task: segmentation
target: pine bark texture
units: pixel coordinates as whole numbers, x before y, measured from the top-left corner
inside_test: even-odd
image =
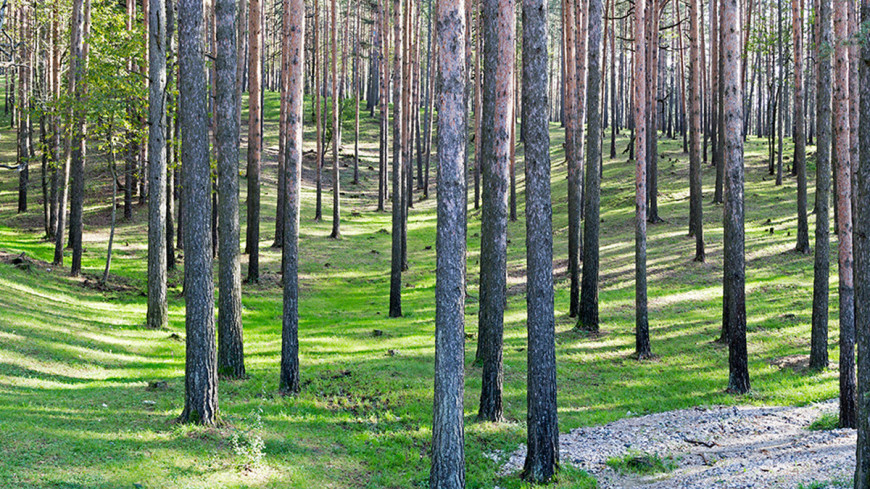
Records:
[[[690,236],[695,236],[695,261],[702,262],[706,260],[703,227],[703,193],[701,168],[702,111],[701,94],[703,65],[701,64],[700,49],[701,44],[699,25],[701,21],[698,0],[691,0],[690,11],[691,20],[690,24],[691,36],[691,59],[689,88],[690,108],[690,140],[689,144],[690,168]]]
[[[300,391],[300,381],[298,327],[298,306],[299,298],[298,275],[298,242],[299,232],[301,172],[303,160],[302,134],[303,126],[303,106],[305,36],[305,0],[284,0],[284,8],[290,12],[284,17],[289,22],[285,25],[286,41],[284,48],[287,52],[286,62],[289,64],[285,70],[287,93],[286,127],[288,132],[286,141],[284,166],[286,195],[284,201],[283,272],[282,355],[279,390],[285,393],[296,393]]]
[[[148,299],[146,319],[146,326],[150,329],[161,329],[167,325],[167,285],[166,280],[167,266],[166,243],[166,177],[167,173],[166,132],[166,85],[167,81],[166,64],[166,18],[165,0],[151,0],[149,15],[151,16],[149,24],[152,31],[148,33],[149,45],[149,153],[150,159],[148,167],[150,194],[148,204]]]
[[[870,46],[865,39],[860,45],[858,93],[852,96],[859,96],[859,155],[864,156],[858,160],[855,170],[856,198],[854,239],[855,277],[855,318],[857,342],[857,389],[858,409],[856,465],[854,480],[856,489],[870,489],[870,218],[870,169],[870,121],[870,59]],[[862,0],[860,6],[862,24],[870,21],[870,0]]]
[[[235,31],[236,0],[215,0],[216,34],[216,90],[215,111],[217,126],[216,138],[219,205],[218,213],[219,233],[219,247],[218,373],[222,376],[230,378],[245,378],[245,374],[241,312],[241,269],[239,252],[240,244],[239,189],[238,163],[239,159],[239,123],[235,93],[237,69],[237,55]]]
[[[510,134],[513,100],[513,28],[515,17],[512,0],[483,0],[484,69],[483,92],[483,119],[490,122],[482,126],[482,197],[480,278],[479,343],[482,347],[483,375],[478,419],[501,422],[503,415],[502,396],[503,374],[503,336],[506,295],[508,196],[510,154]]]
[[[870,169],[870,120],[870,46],[865,39],[860,45],[858,93],[852,96],[859,96],[859,155],[864,156],[858,160],[855,170],[856,198],[854,239],[855,277],[855,319],[857,338],[857,389],[858,409],[856,467],[854,479],[856,489],[870,489],[870,218]],[[870,0],[862,0],[860,7],[862,24],[870,21]]]
[[[260,203],[260,164],[262,148],[261,117],[261,95],[262,73],[261,52],[262,46],[261,23],[261,0],[250,0],[249,27],[249,80],[248,84],[249,102],[248,140],[247,157],[247,212],[246,251],[249,255],[247,282],[256,284],[259,280],[259,225]]]
[[[582,192],[580,188],[582,165],[577,151],[578,147],[576,140],[578,120],[577,116],[579,101],[577,97],[577,70],[576,43],[575,0],[563,0],[563,28],[565,32],[565,114],[565,147],[568,175],[568,271],[570,283],[569,316],[576,317],[579,313],[580,304],[581,258],[582,254],[581,237],[581,220]]]
[[[634,23],[635,51],[633,70],[634,88],[635,154],[636,174],[635,185],[636,189],[635,202],[636,206],[635,225],[635,290],[636,354],[638,359],[651,357],[647,303],[646,258],[647,198],[648,194],[647,183],[647,142],[648,116],[653,120],[656,114],[647,114],[646,110],[650,105],[646,99],[648,87],[642,81],[649,77],[646,52],[650,48],[657,49],[656,46],[644,46],[646,37],[658,36],[657,32],[647,34],[645,30],[647,26],[646,14],[655,16],[654,6],[647,7],[645,0],[635,0],[635,19]]]
[[[90,13],[90,0],[75,0],[73,6],[71,37],[71,71],[76,89],[72,92],[75,98],[73,111],[70,169],[72,179],[70,191],[69,242],[72,252],[72,259],[70,274],[75,277],[81,274],[83,219],[84,190],[86,146],[86,114],[84,108],[87,89],[85,83],[88,59],[87,43],[83,40],[87,37]]]
[[[849,79],[848,38],[849,34],[848,11],[854,5],[848,0],[833,0],[833,20],[835,41],[834,54],[834,81],[832,85],[833,137],[834,138],[836,191],[835,198],[839,217],[837,221],[839,292],[840,354],[839,358],[840,394],[840,427],[856,428],[857,417],[856,413],[855,366],[854,354],[855,346],[855,332],[853,272],[851,183],[849,93]]]
[[[182,139],[182,163],[185,222],[184,237],[185,241],[186,359],[185,384],[185,406],[179,420],[196,424],[212,425],[216,422],[218,413],[214,313],[214,299],[212,275],[211,223],[211,178],[209,162],[206,77],[203,53],[203,0],[179,0],[179,115]]]
[[[743,106],[740,73],[742,54],[740,47],[740,24],[738,0],[721,0],[722,58],[722,68],[720,76],[722,98],[721,117],[724,123],[721,128],[724,145],[722,152],[724,203],[724,287],[723,330],[728,331],[729,353],[729,377],[728,392],[745,393],[750,389],[746,337],[744,222],[745,218],[744,202],[743,119]]]
[[[602,23],[603,9],[601,0],[592,0],[588,2],[579,1],[587,5],[583,10],[588,32],[588,46],[595,47],[587,51],[585,69],[578,65],[578,74],[582,73],[586,78],[578,90],[585,89],[585,106],[590,108],[585,110],[587,133],[584,205],[580,212],[585,219],[584,231],[583,264],[579,318],[577,327],[586,331],[597,332],[599,328],[598,290],[600,253],[599,248],[599,231],[600,227],[601,127],[600,99],[601,57],[600,48],[602,36]]]
[[[828,334],[829,282],[830,266],[829,261],[830,231],[829,210],[831,183],[832,92],[831,88],[832,74],[831,58],[832,46],[831,1],[820,1],[816,24],[817,36],[815,52],[817,60],[816,97],[816,140],[817,144],[816,161],[816,196],[815,201],[816,219],[814,255],[814,279],[810,361],[810,367],[814,369],[826,368],[828,364]]]
[[[393,0],[394,36],[393,98],[395,102],[393,106],[393,145],[392,194],[391,271],[389,317],[402,317],[401,298],[403,253],[402,233],[405,207],[403,195],[405,191],[403,166],[402,125],[404,113],[401,101],[403,92],[403,45],[402,41],[403,33],[402,0]]]
[[[807,207],[806,152],[803,71],[803,43],[802,0],[792,0],[793,32],[792,36],[794,48],[794,139],[794,158],[793,163],[797,178],[797,210],[798,218],[796,251],[806,254],[810,252],[809,243]]]
[[[526,218],[527,262],[527,327],[528,331],[527,376],[527,442],[528,450],[522,474],[523,479],[535,483],[547,483],[553,479],[559,463],[555,350],[555,332],[552,254],[552,208],[550,186],[550,159],[549,155],[547,42],[548,38],[548,6],[544,0],[523,0],[523,53],[522,82],[523,112],[525,127]]]
[[[466,140],[465,87],[466,83],[465,64],[466,55],[464,2],[460,0],[438,0],[437,5],[438,82],[439,87],[437,144],[438,158],[437,186],[436,287],[436,315],[432,463],[428,487],[435,489],[460,489],[465,487],[464,429],[463,423],[465,286],[466,276],[466,207],[465,150]]]

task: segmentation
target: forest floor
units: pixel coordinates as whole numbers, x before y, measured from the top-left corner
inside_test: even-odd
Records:
[[[560,437],[560,458],[566,463],[587,471],[597,479],[599,489],[645,488],[650,489],[732,489],[755,488],[776,489],[815,488],[850,488],[855,466],[856,431],[852,429],[836,429],[838,402],[833,401],[797,407],[733,406],[699,407],[640,416],[630,416],[602,426],[576,428]],[[501,472],[507,474],[521,470],[525,454],[524,447],[511,454]],[[504,453],[493,453],[493,459],[504,460]]]
[[[318,488],[400,488],[427,487],[431,431],[435,266],[435,197],[413,203],[408,230],[409,270],[403,276],[403,318],[388,319],[390,214],[377,212],[377,122],[363,112],[360,185],[352,185],[350,167],[342,167],[342,240],[330,240],[331,193],[324,195],[323,222],[315,222],[313,182],[304,182],[300,247],[300,354],[303,388],[296,398],[277,395],[281,316],[280,253],[272,248],[276,193],[277,95],[266,97],[266,155],[264,164],[260,284],[243,286],[245,352],[248,380],[220,382],[221,425],[215,429],[173,424],[184,403],[184,307],[181,269],[170,273],[169,327],[162,331],[144,330],[147,208],[136,205],[132,220],[119,222],[109,287],[95,286],[104,265],[111,194],[105,157],[91,153],[86,184],[84,279],[69,279],[67,269],[49,266],[54,246],[43,238],[39,170],[32,166],[30,210],[16,214],[17,172],[0,171],[0,249],[10,263],[0,263],[0,440],[0,487],[103,488],[132,487],[157,488],[269,487]],[[601,206],[601,335],[578,334],[568,313],[566,168],[562,148],[564,130],[551,125],[552,146],[559,422],[562,433],[638,415],[715,405],[800,406],[837,396],[837,369],[809,372],[783,360],[806,357],[809,347],[813,257],[793,252],[796,228],[795,180],[789,176],[779,188],[767,174],[764,141],[750,137],[746,150],[746,231],[748,342],[752,392],[743,396],[727,395],[727,349],[715,342],[721,324],[722,206],[711,204],[715,171],[703,166],[707,263],[693,263],[694,240],[688,237],[688,159],[677,140],[663,140],[659,146],[660,224],[650,225],[648,259],[652,361],[634,360],[633,167],[624,153],[627,131],[617,138],[617,158],[605,158]],[[477,327],[480,211],[469,208],[465,415],[468,488],[525,488],[515,473],[502,475],[492,453],[513,453],[525,441],[526,357],[524,276],[525,240],[522,145],[518,160],[519,220],[509,225],[509,294],[505,329],[504,424],[476,423],[481,371],[473,363]],[[831,247],[830,357],[837,359],[836,245]],[[565,464],[557,488],[594,487],[592,475]],[[0,159],[13,161],[15,135],[6,127],[0,133]],[[345,154],[352,152],[352,129],[345,129]],[[34,262],[18,266],[10,262],[22,252]],[[312,149],[313,131],[309,124],[305,132],[306,149]],[[813,200],[814,160],[810,158],[810,204]],[[820,482],[835,477],[819,473]]]

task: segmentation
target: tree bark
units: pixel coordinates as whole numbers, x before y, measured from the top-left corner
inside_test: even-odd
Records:
[[[694,261],[705,262],[705,249],[703,229],[703,191],[701,175],[701,153],[702,125],[701,82],[703,66],[701,62],[700,51],[700,38],[699,25],[701,21],[698,0],[691,0],[691,25],[691,69],[689,86],[690,102],[690,188],[690,236],[695,236],[695,256]]]
[[[865,157],[870,153],[870,114],[870,45],[865,42],[860,45],[858,93],[852,95],[860,97],[859,122],[859,154],[866,156],[857,160],[855,169],[856,185],[854,190],[856,194],[855,216],[865,216],[855,219],[854,249],[855,267],[855,318],[857,337],[858,362],[857,367],[858,431],[857,435],[856,466],[854,481],[856,489],[870,489],[870,326],[870,265],[870,220],[866,216],[870,216],[870,158]],[[862,25],[870,20],[870,0],[862,0],[860,5]]]
[[[721,16],[722,48],[721,92],[722,96],[721,117],[725,124],[720,128],[724,139],[723,158],[724,209],[724,286],[723,329],[728,332],[729,350],[729,378],[728,391],[734,393],[746,393],[750,388],[746,340],[744,225],[744,181],[742,96],[740,74],[741,55],[740,44],[740,23],[738,11],[738,0],[722,0]]]
[[[839,426],[845,428],[854,428],[857,424],[854,351],[855,345],[855,331],[853,278],[851,184],[849,98],[849,78],[848,39],[849,33],[848,10],[853,4],[847,0],[834,0],[833,9],[833,17],[835,42],[834,55],[834,81],[832,85],[833,137],[835,141],[836,204],[839,214],[837,225],[838,248],[840,347],[839,367],[840,383],[840,413]]]
[[[565,149],[568,173],[568,273],[570,282],[569,317],[577,317],[580,306],[580,264],[582,251],[581,246],[581,218],[580,211],[582,194],[579,187],[580,181],[579,174],[582,168],[575,139],[577,132],[577,92],[575,40],[576,29],[574,0],[562,0],[562,15],[565,47],[565,76],[564,87],[566,94],[564,102]]]
[[[512,73],[514,68],[513,45],[513,26],[515,18],[512,0],[483,0],[483,30],[484,42],[483,119],[489,122],[482,127],[481,156],[483,182],[481,229],[479,338],[479,357],[483,362],[482,386],[478,419],[496,422],[503,420],[502,392],[503,376],[503,344],[504,312],[506,304],[506,285],[508,194],[510,153],[510,131],[513,101]]]
[[[285,82],[287,90],[286,128],[288,132],[285,149],[285,188],[287,193],[285,197],[283,256],[282,267],[283,279],[282,349],[279,390],[284,393],[298,393],[300,389],[300,373],[298,353],[299,348],[298,335],[298,247],[301,173],[303,158],[302,140],[304,95],[305,9],[305,0],[284,0],[284,8],[290,13],[285,15],[285,44],[283,48],[286,52]]]
[[[88,37],[90,21],[90,0],[75,0],[73,7],[73,22],[71,30],[71,56],[72,62],[71,71],[76,89],[70,92],[75,96],[72,121],[71,168],[70,227],[69,233],[70,245],[73,251],[70,273],[74,278],[81,273],[83,248],[82,244],[85,165],[87,135],[86,114],[84,108],[87,88],[85,80],[88,60],[88,46],[84,40]]]
[[[794,56],[794,162],[793,162],[797,177],[797,195],[798,219],[796,251],[806,254],[810,252],[808,230],[807,204],[806,153],[805,147],[806,141],[804,131],[805,126],[804,109],[803,66],[803,43],[802,0],[792,0],[792,12]]]
[[[239,194],[238,162],[239,158],[239,119],[236,113],[235,89],[238,64],[235,32],[236,0],[216,0],[215,6],[216,34],[216,90],[215,111],[217,126],[216,142],[218,159],[217,163],[219,203],[219,303],[218,326],[218,374],[227,378],[245,378],[245,373],[241,311],[241,296]]]
[[[647,80],[650,75],[647,71],[646,63],[649,58],[646,55],[648,49],[657,49],[657,42],[653,41],[653,46],[645,46],[645,40],[658,37],[657,29],[649,34],[645,32],[648,20],[644,17],[648,15],[656,16],[654,3],[648,7],[645,0],[635,0],[635,24],[634,29],[635,51],[633,71],[634,87],[634,102],[636,173],[635,185],[636,189],[635,202],[636,206],[635,225],[635,289],[636,355],[639,360],[651,357],[647,302],[646,263],[647,189],[647,138],[648,117],[654,119],[656,115],[645,113],[649,105],[646,100],[647,92],[647,85],[641,81]],[[649,27],[657,25],[650,21]],[[589,9],[592,16],[593,9]]]
[[[527,326],[528,330],[527,379],[527,442],[528,450],[522,474],[523,479],[533,483],[547,483],[553,479],[559,463],[559,437],[557,420],[553,274],[552,265],[552,208],[550,186],[549,130],[548,125],[547,75],[548,5],[542,0],[523,0],[523,112],[526,126],[525,141],[525,162],[527,197],[526,206],[527,274]],[[592,0],[591,5],[597,4],[597,10],[590,6],[590,12],[598,12],[597,17],[590,13],[590,18],[601,22],[601,0]]]
[[[581,213],[585,214],[582,282],[578,328],[586,331],[597,332],[599,328],[598,306],[599,252],[601,154],[601,124],[600,101],[601,57],[600,48],[602,36],[602,23],[603,10],[601,0],[590,0],[588,4],[588,10],[586,14],[589,50],[587,56],[585,73],[586,105],[585,113],[587,134],[586,149],[585,205]]]
[[[262,77],[261,51],[262,47],[261,18],[261,0],[250,0],[249,29],[249,108],[247,162],[247,212],[246,251],[249,255],[247,282],[256,284],[259,280],[259,224],[260,202],[260,165],[262,146],[261,117],[262,103],[261,95]]]
[[[831,181],[831,129],[832,125],[831,108],[832,101],[831,82],[831,57],[830,53],[832,33],[831,20],[831,3],[827,1],[820,1],[816,29],[815,56],[817,60],[816,96],[816,144],[816,192],[815,207],[816,219],[815,240],[813,309],[812,316],[810,366],[814,370],[828,367],[828,325],[830,256],[829,249],[830,238],[829,210]]]
[[[436,312],[432,464],[428,486],[434,489],[460,489],[465,487],[463,407],[464,387],[464,336],[466,261],[466,211],[465,148],[466,144],[465,87],[466,82],[465,65],[465,14],[462,0],[438,0],[437,5],[437,35],[440,96],[438,100],[438,124],[437,139],[438,161],[437,184],[438,188],[436,258]]]
[[[184,237],[185,241],[186,359],[185,386],[185,407],[178,421],[213,426],[218,415],[217,394],[218,389],[216,363],[210,220],[211,214],[210,204],[211,182],[208,143],[207,98],[203,40],[203,0],[179,0],[179,84],[180,106],[179,115],[182,134],[182,161],[185,220]]]
[[[332,147],[333,159],[332,163],[333,203],[332,229],[330,237],[337,240],[341,237],[340,228],[340,191],[339,158],[339,145],[341,129],[341,122],[340,115],[342,108],[341,91],[338,85],[337,66],[339,52],[337,39],[338,23],[337,19],[338,15],[337,0],[331,0],[331,63],[332,107]]]
[[[392,222],[391,273],[389,317],[402,317],[401,303],[402,263],[403,252],[402,233],[405,207],[403,195],[405,191],[404,178],[402,123],[404,115],[402,104],[403,84],[403,33],[402,0],[393,0],[394,30],[394,41],[393,96],[394,104],[393,129]]]
[[[151,0],[149,12],[150,17],[149,48],[149,152],[148,176],[151,193],[148,202],[148,297],[146,326],[150,329],[162,329],[168,324],[167,298],[166,211],[166,179],[167,171],[166,148],[167,77],[166,66],[167,48],[165,0]]]

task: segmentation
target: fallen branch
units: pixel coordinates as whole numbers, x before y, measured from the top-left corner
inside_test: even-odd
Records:
[[[711,448],[718,445],[717,443],[713,442],[706,442],[704,441],[691,439],[684,437],[683,440],[688,443],[698,446],[704,446],[708,448]]]

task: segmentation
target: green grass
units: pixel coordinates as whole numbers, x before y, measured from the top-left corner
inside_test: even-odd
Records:
[[[853,487],[853,482],[850,478],[849,480],[839,480],[821,481],[817,481],[807,484],[800,484],[797,489],[847,489]]]
[[[184,314],[181,270],[170,274],[168,330],[145,331],[146,208],[136,206],[133,220],[119,222],[109,290],[101,290],[67,277],[67,268],[34,266],[29,273],[0,263],[0,440],[0,487],[155,488],[402,488],[427,487],[431,433],[435,267],[435,200],[416,201],[409,217],[408,242],[410,269],[403,275],[403,318],[388,319],[390,214],[376,212],[377,123],[363,111],[360,186],[351,185],[351,170],[342,168],[342,240],[330,240],[331,194],[324,195],[324,222],[314,222],[313,182],[304,182],[300,243],[300,350],[303,390],[296,398],[277,395],[281,318],[280,253],[273,249],[276,186],[277,96],[267,95],[266,151],[262,189],[261,284],[243,288],[245,354],[249,380],[220,382],[219,399],[223,426],[216,428],[181,427],[172,422],[183,408],[184,370]],[[800,405],[837,396],[837,371],[806,372],[777,367],[776,359],[808,353],[812,289],[812,256],[794,253],[796,181],[790,177],[778,188],[766,173],[764,142],[750,137],[746,150],[746,233],[748,341],[752,394],[736,397],[727,394],[727,349],[715,342],[721,324],[722,206],[711,205],[714,169],[703,166],[707,263],[693,263],[694,239],[688,238],[688,160],[678,141],[662,140],[659,150],[660,214],[667,222],[649,227],[649,313],[654,361],[634,361],[633,165],[625,159],[626,132],[618,139],[619,157],[605,160],[601,207],[601,335],[591,336],[573,332],[574,321],[568,317],[566,169],[561,148],[564,132],[553,124],[552,141],[559,424],[561,430],[610,422],[626,416],[713,404]],[[526,412],[525,241],[522,146],[518,166],[520,221],[509,224],[509,291],[505,329],[504,405],[507,423],[475,423],[481,380],[480,368],[472,365],[476,338],[466,341],[465,432],[468,488],[524,488],[517,476],[496,477],[499,465],[486,455],[498,450],[512,452],[524,441]],[[0,250],[50,261],[54,246],[43,240],[37,169],[28,213],[16,214],[17,173],[0,171]],[[96,154],[88,164],[84,273],[100,274],[105,260],[110,191],[105,162]],[[480,211],[469,208],[467,333],[477,331]],[[255,468],[233,449],[233,434],[246,433],[263,440],[262,462]],[[832,246],[831,359],[837,356],[836,246]],[[588,477],[564,465],[557,488],[586,487]],[[14,136],[3,128],[0,159],[14,159]],[[147,390],[149,381],[166,380],[166,390]],[[305,127],[306,150],[312,148],[313,130]],[[345,144],[353,137],[346,127]]]
[[[647,475],[670,472],[677,468],[677,460],[670,456],[661,457],[658,453],[652,454],[631,451],[621,456],[609,458],[606,462],[606,465],[615,471],[621,474],[628,474]]]
[[[839,419],[838,415],[829,413],[822,415],[816,419],[809,425],[807,429],[812,431],[827,430],[831,430],[835,429],[839,427]]]

